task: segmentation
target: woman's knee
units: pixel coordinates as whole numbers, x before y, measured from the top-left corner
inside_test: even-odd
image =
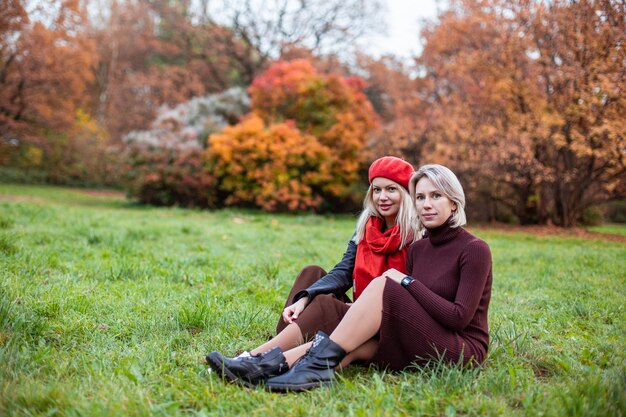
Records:
[[[384,276],[382,276],[376,278],[372,280],[366,289],[366,290],[371,287],[373,291],[374,289],[380,291],[384,290],[386,283],[390,279]]]
[[[299,275],[304,275],[302,274],[311,275],[325,275],[326,273],[324,269],[317,265],[308,265],[304,267],[303,267]]]
[[[287,299],[285,303],[285,307],[293,303],[293,297],[300,292],[304,290],[316,282],[327,273],[320,267],[315,265],[310,265],[303,268],[298,275],[295,280],[288,295]]]
[[[383,296],[382,295],[384,291],[388,278],[384,277],[378,277],[373,279],[363,291],[360,297],[364,297],[367,293],[368,296],[373,296],[374,294]]]
[[[319,266],[315,265],[308,265],[303,268],[298,275],[294,284],[294,287],[300,287],[305,288],[311,285],[317,281],[321,278],[326,275],[325,270]]]

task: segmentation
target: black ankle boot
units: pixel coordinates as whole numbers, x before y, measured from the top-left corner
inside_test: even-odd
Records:
[[[338,344],[334,342],[322,331],[318,331],[311,347],[304,356],[297,361],[288,372],[282,375],[270,378],[265,382],[265,387],[271,391],[276,391],[280,392],[289,391],[303,391],[322,386],[334,384],[335,368],[341,361],[345,357],[346,353]]]
[[[268,378],[282,374],[289,369],[285,358],[280,348],[275,347],[259,355],[239,358],[229,358],[225,357],[215,350],[206,356],[206,360],[209,366],[221,377],[231,382],[238,382],[249,387],[255,387],[259,382],[264,381]]]

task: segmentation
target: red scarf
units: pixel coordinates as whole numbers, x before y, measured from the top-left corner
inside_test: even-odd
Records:
[[[408,247],[406,246],[401,250],[399,250],[401,242],[400,230],[398,224],[382,233],[383,220],[377,217],[372,216],[366,225],[364,237],[357,247],[357,251],[353,276],[353,292],[355,301],[371,281],[390,268],[394,268],[400,271],[406,271],[406,256]]]

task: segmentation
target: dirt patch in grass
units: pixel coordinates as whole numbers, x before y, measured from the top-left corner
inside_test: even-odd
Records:
[[[39,197],[19,195],[11,195],[3,194],[5,195],[0,195],[0,201],[20,202],[26,202],[40,204],[45,203],[45,200]]]
[[[78,193],[94,196],[99,197],[107,197],[122,198],[122,199],[126,197],[125,193],[120,191],[106,190],[96,190],[88,189],[86,190],[77,190]]]

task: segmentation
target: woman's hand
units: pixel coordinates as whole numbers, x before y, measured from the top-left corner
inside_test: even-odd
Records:
[[[399,283],[401,282],[403,278],[407,276],[408,275],[397,270],[392,268],[383,273],[382,276],[384,276],[395,281],[395,282]]]
[[[300,313],[304,310],[308,303],[308,297],[304,296],[297,301],[291,305],[286,307],[283,311],[282,315],[284,322],[290,324],[294,322],[298,317]]]

